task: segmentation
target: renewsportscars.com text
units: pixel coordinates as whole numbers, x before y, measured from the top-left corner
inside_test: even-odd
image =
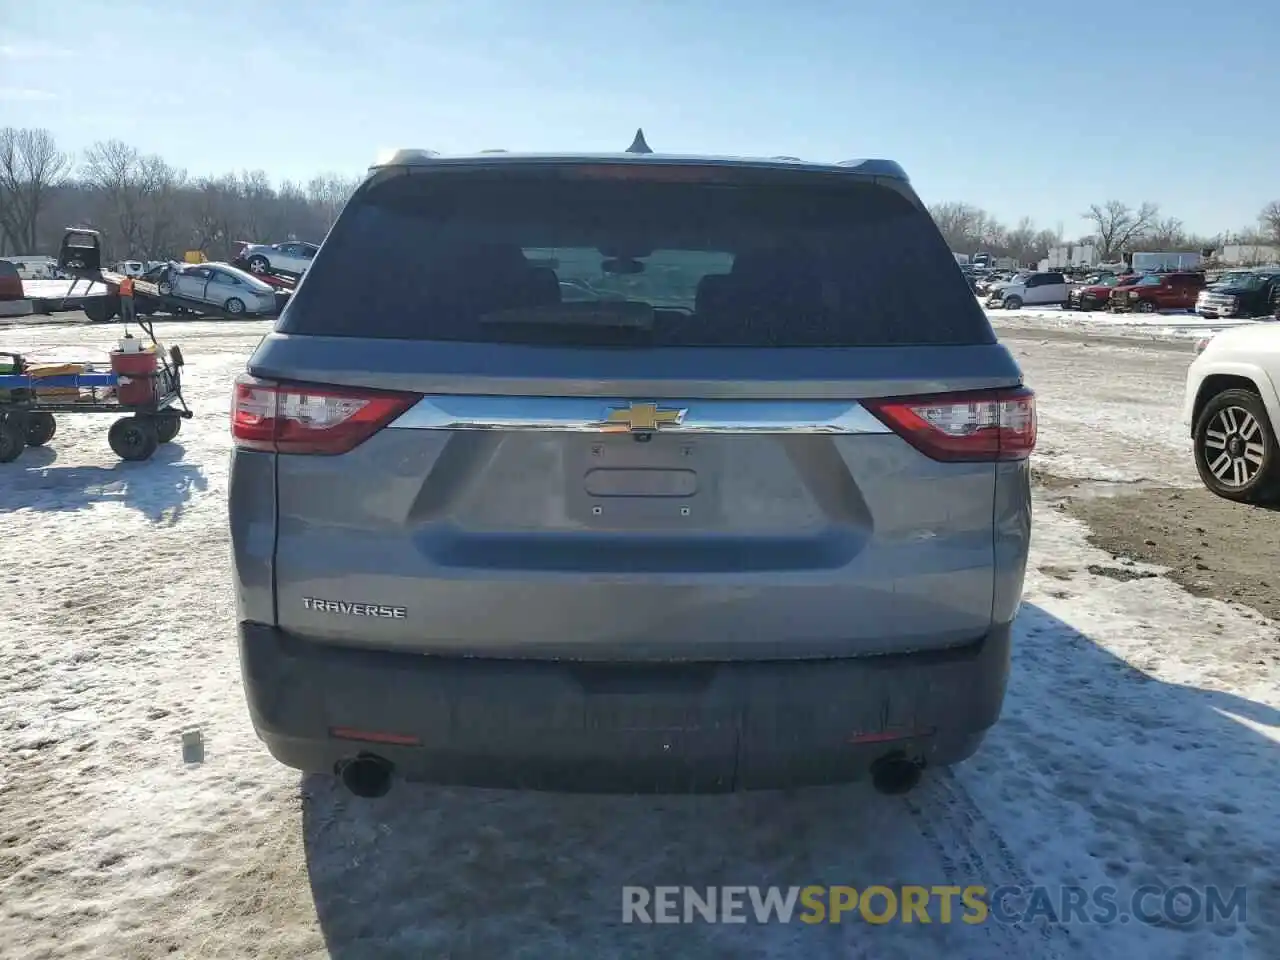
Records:
[[[1102,924],[1136,922],[1163,925],[1184,925],[1221,919],[1246,921],[1247,889],[1142,886],[1126,894],[1113,886],[1086,887],[917,885],[864,887],[811,885],[784,887],[732,886],[698,888],[685,886],[627,886],[622,889],[622,922],[650,924],[733,923],[821,923],[862,922],[875,924],[902,923],[1023,923],[1034,922]]]

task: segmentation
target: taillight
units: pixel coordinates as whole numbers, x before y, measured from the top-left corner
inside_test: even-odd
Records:
[[[235,444],[243,448],[293,454],[334,455],[350,451],[409,408],[419,399],[418,395],[345,387],[268,381],[241,374],[235,384],[231,417],[231,430]]]
[[[1029,457],[1035,446],[1037,425],[1034,393],[1027,387],[1000,390],[864,401],[865,406],[896,433],[925,455],[935,460],[957,462],[1022,460]]]
[[[0,300],[16,300],[24,298],[24,289],[22,279],[15,273],[6,272],[0,275]]]

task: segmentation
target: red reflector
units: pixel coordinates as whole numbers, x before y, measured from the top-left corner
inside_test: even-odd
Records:
[[[848,738],[848,742],[854,744],[865,744],[900,741],[931,736],[934,732],[934,728],[926,728],[919,730],[913,730],[883,731],[867,733],[855,733]]]
[[[231,418],[231,432],[236,446],[280,453],[330,455],[345,453],[357,446],[408,409],[420,398],[416,395],[336,386],[275,382],[242,375],[237,379],[234,389]]]
[[[1027,459],[1035,448],[1037,424],[1034,392],[1027,387],[1009,389],[918,397],[865,400],[866,408],[896,433],[925,455],[935,460],[956,462],[1007,461]]]
[[[396,745],[415,746],[420,744],[420,740],[414,736],[362,730],[343,727],[330,728],[330,736],[336,739],[352,740]]]

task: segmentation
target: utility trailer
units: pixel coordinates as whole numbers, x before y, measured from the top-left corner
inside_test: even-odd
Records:
[[[61,243],[58,261],[59,268],[74,279],[67,298],[74,298],[76,284],[83,280],[90,289],[94,283],[105,285],[107,291],[104,295],[82,296],[84,313],[92,323],[106,323],[120,314],[119,287],[126,275],[102,268],[102,242],[100,232],[85,228],[67,228]],[[211,303],[161,292],[161,285],[140,279],[133,279],[135,309],[138,314],[166,313],[204,318],[244,320],[244,314],[234,314]],[[282,309],[292,292],[293,286],[280,281],[274,282],[264,277],[276,290],[276,314]]]

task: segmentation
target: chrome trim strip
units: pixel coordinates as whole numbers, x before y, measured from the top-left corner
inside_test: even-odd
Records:
[[[716,400],[678,401],[472,395],[427,395],[388,426],[400,429],[541,431],[592,433],[624,432],[626,428],[606,421],[611,412],[653,402],[661,412],[680,413],[678,423],[660,425],[658,433],[850,434],[884,434],[891,430],[856,401],[798,401]]]

